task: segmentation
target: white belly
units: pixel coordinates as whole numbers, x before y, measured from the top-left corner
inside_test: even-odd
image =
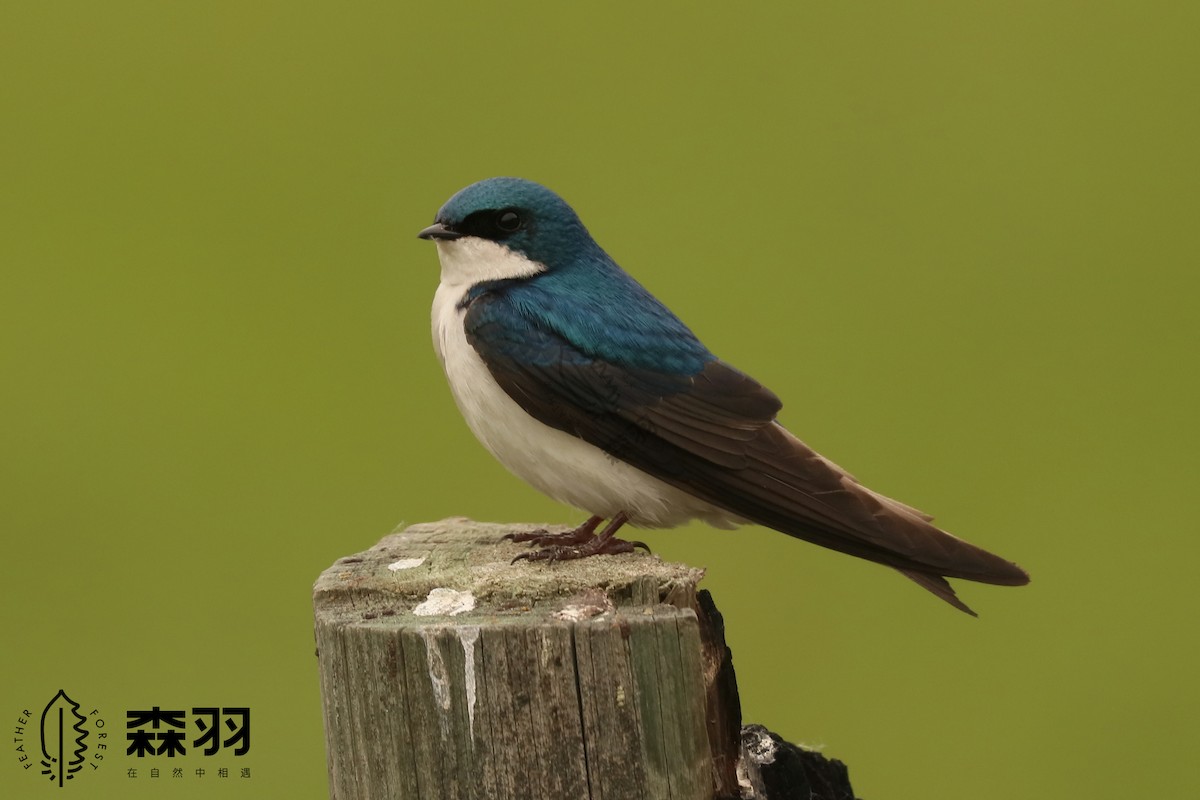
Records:
[[[673,527],[696,517],[718,527],[735,527],[736,518],[617,459],[581,439],[548,426],[528,415],[497,383],[466,337],[463,325],[463,312],[456,307],[469,286],[443,281],[436,293],[431,314],[434,346],[442,362],[454,399],[473,434],[507,469],[553,499],[607,519],[624,510],[634,525],[645,527]]]

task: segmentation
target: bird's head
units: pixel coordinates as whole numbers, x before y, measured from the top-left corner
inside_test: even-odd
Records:
[[[524,277],[565,267],[599,249],[572,208],[555,193],[537,183],[519,178],[497,177],[475,183],[454,194],[437,213],[434,224],[422,230],[417,236],[437,243],[445,281],[475,283],[480,281]]]

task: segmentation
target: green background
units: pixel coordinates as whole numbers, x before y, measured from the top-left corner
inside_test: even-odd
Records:
[[[486,520],[577,521],[581,515],[544,499],[495,464],[462,424],[430,347],[428,309],[439,274],[433,247],[413,237],[455,189],[492,174],[529,176],[565,195],[609,252],[691,325],[711,348],[779,393],[785,425],[878,490],[935,513],[946,527],[1023,564],[1035,578],[1026,590],[958,585],[981,619],[960,615],[888,571],[755,528],[729,534],[696,526],[644,536],[659,555],[700,564],[728,623],[747,718],[848,762],[857,792],[867,798],[1119,798],[1200,795],[1196,561],[1198,146],[1196,3],[1065,2],[745,4],[718,10],[682,5],[297,3],[6,3],[0,11],[0,604],[6,616],[0,671],[0,728],[63,688],[123,729],[123,710],[149,706],[250,705],[253,779],[128,780],[121,755],[61,797],[326,797],[309,586],[335,558],[367,547],[398,524],[462,514]],[[17,798],[59,796],[2,745],[0,795]]]

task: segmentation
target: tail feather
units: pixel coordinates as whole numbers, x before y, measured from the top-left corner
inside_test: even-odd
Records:
[[[953,588],[946,579],[941,576],[909,570],[900,569],[899,572],[956,608],[974,617],[979,615],[958,598]]]

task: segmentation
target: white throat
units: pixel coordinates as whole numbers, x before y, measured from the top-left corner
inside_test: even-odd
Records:
[[[452,240],[436,240],[441,270],[441,282],[442,286],[468,288],[480,282],[528,277],[544,271],[545,267],[498,243],[477,237],[470,236]]]

